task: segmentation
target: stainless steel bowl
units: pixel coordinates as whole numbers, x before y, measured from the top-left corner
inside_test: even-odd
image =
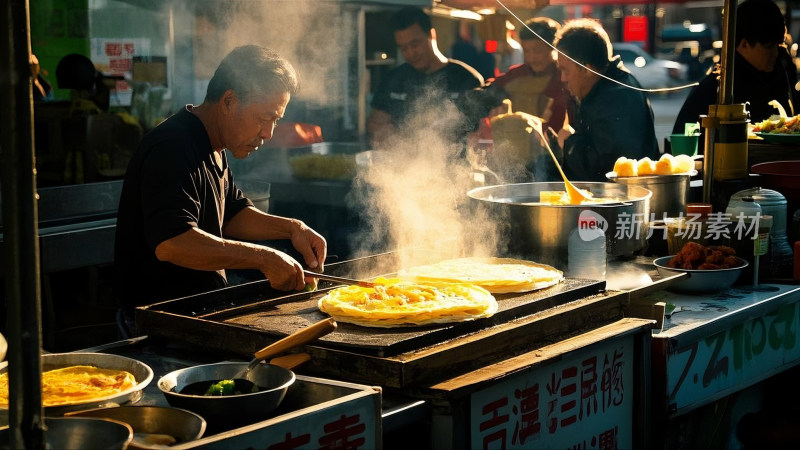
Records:
[[[129,448],[150,448],[154,446],[144,444],[147,435],[155,434],[172,436],[178,444],[192,441],[202,437],[206,428],[206,421],[199,415],[190,411],[178,408],[157,406],[123,406],[112,408],[103,408],[71,413],[69,417],[91,417],[112,419],[130,425],[134,433],[134,439]]]
[[[740,263],[737,267],[713,270],[697,270],[667,267],[667,264],[675,255],[656,258],[653,262],[662,277],[668,277],[683,273],[689,273],[688,277],[673,281],[668,285],[667,290],[680,293],[695,294],[706,294],[718,292],[728,289],[738,280],[744,270],[749,264],[746,260],[737,257]]]
[[[214,426],[245,423],[268,417],[269,413],[280,405],[289,387],[295,382],[295,376],[292,371],[276,365],[262,363],[255,367],[247,378],[263,390],[254,393],[220,396],[186,395],[179,392],[185,387],[193,383],[209,381],[213,382],[226,379],[232,379],[238,372],[248,366],[247,362],[224,362],[184,368],[171,372],[159,379],[157,385],[165,396],[169,404],[175,407],[187,409],[199,414]]]
[[[648,189],[653,193],[650,202],[650,211],[654,216],[656,220],[668,217],[676,217],[686,212],[686,206],[688,198],[691,177],[697,174],[697,170],[690,173],[679,174],[626,177],[616,177],[615,171],[606,174],[607,178],[614,182],[630,186],[639,186]]]
[[[72,411],[77,411],[137,402],[143,397],[143,389],[153,380],[153,371],[148,365],[137,360],[117,355],[100,353],[53,353],[41,355],[42,372],[67,367],[79,365],[86,365],[106,369],[124,370],[130,372],[136,378],[136,384],[127,390],[120,393],[97,398],[92,400],[63,405],[44,407],[45,414],[49,416],[59,416]],[[0,368],[0,374],[7,372],[8,366]]]
[[[46,430],[44,434],[46,448],[57,449],[110,450],[122,450],[127,448],[133,437],[133,432],[131,427],[125,423],[113,420],[96,418],[63,417],[59,418],[47,417],[45,421]],[[10,427],[0,431],[0,449],[9,449]]]
[[[606,249],[609,256],[631,256],[645,247],[648,234],[651,191],[640,186],[630,186],[613,183],[573,182],[579,188],[588,190],[596,197],[619,198],[619,203],[592,205],[537,205],[541,191],[565,191],[564,183],[547,182],[486,186],[468,191],[468,196],[487,209],[490,216],[499,227],[498,233],[507,239],[507,254],[533,259],[562,269],[566,268],[569,233],[576,228],[581,211],[589,210],[602,217],[607,222],[606,239]],[[625,226],[625,220],[632,225],[635,217],[641,220],[638,231],[631,229],[632,233],[617,233],[618,229]]]

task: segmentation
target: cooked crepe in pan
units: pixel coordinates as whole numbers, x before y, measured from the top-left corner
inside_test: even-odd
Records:
[[[90,366],[78,365],[42,372],[42,400],[43,406],[60,406],[81,403],[121,393],[136,385],[135,377],[127,371],[110,369],[103,369]],[[9,375],[5,373],[0,376],[0,406],[8,408],[9,396]]]
[[[495,298],[486,290],[478,286],[461,283],[415,283],[395,278],[377,278],[375,287],[348,286],[334,289],[318,301],[318,308],[339,322],[345,322],[370,327],[386,327],[413,326],[464,321],[493,315],[499,309]]]
[[[446,260],[433,264],[417,266],[399,272],[399,276],[421,283],[434,282],[451,282],[470,283],[484,288],[492,293],[501,293],[524,292],[541,289],[555,285],[564,280],[563,272],[550,266],[529,261],[509,258],[488,257],[484,258],[473,257]]]

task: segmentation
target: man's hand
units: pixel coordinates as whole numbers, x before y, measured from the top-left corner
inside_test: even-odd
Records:
[[[303,256],[305,264],[310,268],[320,272],[324,270],[324,264],[327,254],[327,244],[325,239],[315,231],[307,226],[301,221],[296,221],[297,227],[292,230],[290,237],[293,247]]]
[[[290,256],[280,251],[269,248],[264,248],[263,255],[259,269],[269,281],[270,285],[277,290],[286,291],[296,291],[303,290],[306,284],[304,278],[302,265]]]

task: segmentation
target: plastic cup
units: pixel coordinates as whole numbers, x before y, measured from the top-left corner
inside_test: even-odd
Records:
[[[682,154],[690,156],[694,156],[697,155],[699,135],[688,135],[672,134],[670,137],[671,150],[673,155],[678,155]]]

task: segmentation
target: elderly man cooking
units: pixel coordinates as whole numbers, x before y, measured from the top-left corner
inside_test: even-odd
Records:
[[[302,264],[282,251],[249,242],[280,239],[289,239],[308,267],[321,270],[326,257],[327,247],[325,239],[301,221],[267,214],[256,209],[237,186],[227,161],[226,148],[234,157],[243,159],[271,138],[275,124],[283,115],[291,96],[299,88],[296,72],[286,60],[267,48],[251,45],[236,48],[223,59],[209,83],[204,102],[198,106],[188,105],[146,135],[131,159],[125,178],[118,213],[115,248],[116,292],[125,305],[129,307],[221,288],[227,285],[225,269],[255,269],[261,271],[273,287],[280,290],[301,290],[306,282]]]

